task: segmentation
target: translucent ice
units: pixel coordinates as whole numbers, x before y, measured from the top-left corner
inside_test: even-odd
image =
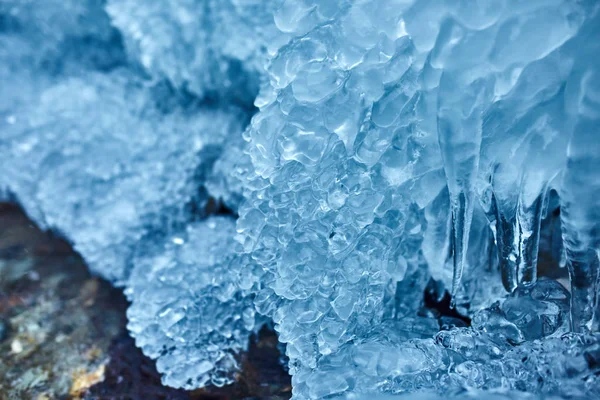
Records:
[[[157,365],[159,372],[164,373],[163,380],[166,384],[177,387],[196,388],[210,383],[221,386],[232,381],[232,374],[237,368],[236,353],[246,349],[249,333],[260,327],[251,298],[246,296],[254,283],[245,281],[247,290],[240,290],[236,284],[247,279],[243,268],[245,260],[236,256],[234,240],[235,221],[228,217],[212,217],[207,220],[188,225],[186,229],[172,234],[161,243],[151,242],[139,250],[133,262],[134,268],[126,293],[132,303],[128,311],[129,322],[128,328],[146,355],[158,359]]]
[[[169,2],[92,0],[81,2],[5,2],[0,5],[0,135],[0,191],[18,201],[40,225],[54,229],[72,241],[94,271],[125,286],[130,300],[129,327],[143,351],[155,359],[167,385],[190,388],[231,382],[249,334],[270,318],[286,347],[295,398],[373,398],[377,393],[505,398],[549,395],[572,398],[600,397],[599,378],[600,202],[598,129],[600,125],[600,7],[595,0],[503,1],[387,0],[178,0]],[[260,83],[262,87],[254,103],[260,110],[240,139]],[[215,211],[232,215],[207,217]]]
[[[294,389],[299,398],[320,398],[352,393],[358,398],[378,391],[397,393],[429,391],[453,398],[463,398],[468,393],[479,393],[480,398],[508,395],[511,391],[554,395],[560,398],[596,396],[600,389],[598,382],[593,376],[599,368],[596,363],[600,342],[598,336],[582,336],[566,333],[565,320],[568,310],[568,292],[556,282],[542,280],[533,293],[515,295],[499,304],[475,314],[472,327],[452,328],[435,333],[440,328],[427,324],[428,318],[416,318],[387,321],[351,342],[340,347],[336,353],[321,357],[317,370],[301,369]],[[528,394],[522,393],[523,398],[528,398]]]
[[[111,26],[109,16],[103,11],[103,0],[5,0],[0,3],[0,79],[2,83],[0,101],[0,119],[9,118],[14,110],[25,103],[36,100],[41,90],[64,75],[76,74],[89,69],[107,71],[125,63],[125,53],[120,41],[120,34]]]
[[[564,197],[563,233],[574,295],[571,305],[575,330],[594,330],[598,288],[598,257],[595,170],[598,101],[594,78],[597,70],[598,5],[593,2],[537,2],[353,1],[305,1],[288,1],[275,13],[275,23],[292,38],[274,54],[268,65],[270,84],[256,99],[260,109],[248,132],[249,152],[257,176],[269,183],[247,191],[247,204],[241,208],[237,227],[246,250],[266,270],[265,284],[257,296],[257,307],[273,318],[290,360],[295,395],[299,398],[318,398],[368,387],[363,381],[394,392],[430,386],[447,355],[430,342],[415,344],[405,339],[390,343],[393,328],[373,330],[373,326],[417,311],[429,275],[450,289],[458,311],[472,315],[479,309],[491,318],[481,346],[466,356],[465,375],[479,352],[493,352],[495,334],[504,335],[505,350],[520,345],[516,352],[535,352],[531,340],[564,329],[564,295],[559,305],[548,306],[527,291],[536,286],[541,222],[547,212],[548,191],[578,185]],[[382,343],[368,352],[360,366],[347,358],[362,342]],[[519,298],[509,298],[505,311],[496,311],[494,301],[504,296],[497,283]],[[519,389],[512,372],[497,375]],[[386,371],[406,383],[392,385]],[[536,358],[532,372],[545,361]],[[468,329],[456,334],[473,337]],[[473,386],[467,380],[457,386]],[[529,384],[524,390],[537,391]]]
[[[597,25],[588,25],[582,34],[582,40],[578,43],[576,64],[565,89],[568,107],[567,109],[575,120],[572,134],[567,150],[567,163],[562,178],[561,197],[563,236],[573,295],[572,323],[575,331],[598,331],[600,327],[600,272],[599,263],[600,241],[600,184],[597,171],[600,164],[600,84],[598,80],[600,69],[595,55],[600,51],[597,24],[600,18],[596,17],[592,22]]]
[[[260,73],[266,58],[268,42],[266,37],[272,37],[275,30],[272,14],[280,0],[176,0],[165,2],[130,0],[108,0],[107,9],[115,24],[123,33],[130,55],[153,76],[169,78],[175,87],[186,89],[201,97],[225,94],[237,102],[251,104],[258,90]]]
[[[178,108],[165,113],[152,104],[151,96],[152,88],[145,88],[145,82],[122,70],[108,75],[89,73],[84,78],[69,78],[41,92],[39,100],[12,114],[3,124],[3,139],[0,143],[1,187],[17,199],[29,215],[43,227],[58,231],[71,241],[93,271],[111,280],[123,283],[126,277],[132,251],[138,242],[148,235],[154,235],[188,221],[195,203],[200,209],[207,196],[201,192],[197,176],[199,167],[215,158],[210,153],[211,146],[220,146],[230,134],[240,134],[244,116],[239,113],[205,109],[193,111]]]
[[[140,279],[154,255],[179,254],[170,267],[172,279],[203,267],[215,273],[217,264],[207,249],[204,260],[189,257],[191,244],[178,253],[163,243],[180,234],[196,245],[208,233],[223,249],[222,254],[233,256],[233,221],[217,219],[208,225],[198,221],[223,203],[234,213],[241,198],[239,183],[227,171],[232,168],[243,143],[241,133],[249,112],[227,104],[212,104],[173,88],[170,82],[158,79],[149,80],[127,64],[120,34],[111,25],[102,0],[73,2],[3,2],[0,6],[0,74],[2,80],[0,103],[0,199],[17,201],[39,226],[57,232],[71,242],[95,273],[126,287],[132,303],[130,328],[146,354],[159,360],[158,364],[166,382],[174,386],[198,387],[208,383],[223,384],[229,382],[236,366],[235,355],[247,345],[249,332],[255,327],[253,310],[237,285],[238,279],[222,272],[220,282],[198,279],[194,287],[211,290],[203,295],[197,308],[213,304],[212,320],[193,320],[187,331],[180,321],[178,332],[169,323],[181,309],[174,305],[191,303],[196,297],[181,284],[161,306],[174,306],[174,313],[143,314],[151,299],[139,288],[149,281]],[[194,329],[199,322],[206,323],[206,330],[199,332]],[[216,305],[226,305],[232,306],[218,313]],[[230,318],[213,324],[225,312]],[[152,276],[159,275],[160,265],[156,265]],[[155,330],[154,319],[165,331]],[[214,235],[215,224],[224,230]],[[196,348],[208,349],[202,353],[195,352]],[[186,359],[185,365],[174,361]]]

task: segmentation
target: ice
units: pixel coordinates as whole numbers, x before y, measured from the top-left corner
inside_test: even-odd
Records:
[[[595,172],[600,164],[598,132],[600,127],[600,87],[597,79],[599,72],[598,65],[591,54],[596,54],[600,48],[598,41],[591,39],[598,32],[589,26],[585,33],[584,40],[578,50],[581,60],[567,84],[567,99],[573,102],[568,109],[577,118],[567,150],[567,163],[563,174],[560,194],[561,200],[561,220],[563,228],[563,236],[573,295],[572,320],[574,331],[597,331],[600,327],[599,302],[598,295],[600,291],[599,258],[600,242],[598,206],[600,190],[600,185]]]
[[[0,191],[5,199],[17,201],[35,222],[68,238],[93,271],[123,286],[132,305],[128,313],[130,331],[143,351],[156,361],[166,384],[187,389],[231,383],[251,333],[270,320],[284,345],[296,399],[359,398],[395,395],[454,398],[591,398],[600,396],[599,378],[600,192],[599,182],[600,72],[600,7],[595,1],[297,0],[178,0],[164,3],[136,0],[3,2],[0,6]]]
[[[531,288],[520,287],[505,300],[501,308],[507,320],[513,322],[522,332],[526,340],[530,340],[539,339],[554,333],[560,329],[564,332],[568,331],[568,321],[565,316],[568,316],[570,295],[564,287],[556,281],[543,279],[539,281],[535,287]]]
[[[170,295],[159,309],[150,307],[156,314],[142,313],[151,301],[139,287],[150,281],[139,277],[151,272],[152,255],[167,257],[168,251],[181,257],[171,265],[172,277],[191,275],[202,267],[214,269],[221,261],[233,266],[234,220],[201,221],[224,204],[235,214],[241,196],[239,184],[229,173],[243,144],[241,133],[249,118],[249,111],[232,104],[216,104],[175,89],[169,81],[149,79],[127,63],[119,32],[112,27],[102,1],[52,2],[3,2],[0,6],[0,49],[2,86],[0,99],[0,199],[17,201],[37,224],[59,234],[72,243],[94,273],[125,287],[132,303],[130,310],[130,329],[145,353],[155,359],[167,385],[192,388],[212,383],[222,385],[230,382],[237,367],[236,355],[247,346],[249,333],[258,327],[251,303],[237,286],[239,281],[223,273],[221,283],[209,278],[196,281],[196,288],[211,288],[212,293],[184,293],[182,284],[172,283]],[[206,251],[205,258],[195,259],[188,243],[185,256],[165,245],[171,239],[176,245],[186,238],[196,245],[209,234],[230,258],[214,261]],[[186,306],[196,300],[195,309],[212,305],[211,320],[190,319],[192,325],[185,326],[180,320]],[[201,322],[212,328],[198,333],[195,326]],[[221,236],[213,232],[216,226],[224,228]],[[202,353],[195,352],[196,348],[209,349]],[[159,276],[159,264],[152,273]],[[157,292],[164,289],[155,281]],[[144,323],[151,327],[142,331]]]
[[[301,370],[302,381],[293,388],[299,398],[319,398],[353,392],[357,397],[378,392],[398,393],[432,391],[453,398],[475,393],[493,398],[495,392],[506,395],[511,392],[525,392],[522,396],[541,393],[561,398],[595,396],[600,388],[596,379],[592,377],[596,370],[595,359],[600,343],[597,335],[584,337],[566,333],[565,318],[568,314],[568,292],[555,282],[542,280],[537,291],[526,296],[514,295],[505,301],[475,315],[472,327],[452,328],[435,333],[440,327],[434,326],[426,328],[429,318],[388,321],[375,328],[369,333],[343,346],[334,354],[321,357],[319,370]],[[538,316],[530,322],[526,316]],[[536,313],[543,307],[542,317]]]
[[[261,327],[261,319],[257,315],[249,295],[252,282],[247,290],[239,290],[238,282],[246,279],[243,269],[245,260],[236,256],[234,238],[235,222],[231,217],[211,217],[206,220],[188,225],[183,231],[172,234],[159,243],[153,242],[138,250],[133,262],[134,267],[126,293],[131,302],[128,312],[128,328],[145,354],[157,359],[157,367],[167,385],[191,389],[204,386],[210,383],[220,386],[233,382],[233,373],[238,367],[238,354],[247,348],[249,334]]]
[[[115,64],[124,61],[122,49],[119,43],[119,32],[112,28],[110,20],[103,7],[105,0],[10,0],[4,0],[0,5],[2,45],[3,52],[8,50],[16,52],[10,55],[2,53],[5,62],[20,63],[27,69],[40,68],[51,74],[59,74],[67,70],[72,72],[76,69],[75,58],[78,65],[93,66],[103,69],[108,69]]]
[[[251,106],[260,84],[260,73],[266,60],[267,47],[271,45],[267,40],[275,31],[272,13],[280,0],[176,0],[165,2],[130,0],[108,0],[107,9],[114,23],[123,33],[128,52],[134,60],[152,76],[169,79],[175,87],[187,90],[201,97],[209,96],[218,97],[225,95],[232,101]]]
[[[125,63],[125,54],[120,42],[120,34],[110,26],[110,20],[102,7],[103,1],[98,0],[5,0],[0,3],[0,80],[2,84],[2,96],[0,96],[0,118],[12,121],[14,110],[36,99],[41,91],[57,79],[68,74],[76,74],[87,69],[108,71]]]
[[[355,343],[343,346],[335,355],[324,356],[320,371],[303,371],[302,383],[294,387],[294,396],[310,398],[366,398],[380,392],[397,394],[410,392],[413,397],[424,392],[435,398],[434,392],[443,398],[464,398],[469,394],[478,399],[503,395],[507,398],[528,398],[532,396],[564,398],[578,397],[583,398],[596,396],[599,389],[597,380],[593,377],[599,344],[597,336],[584,338],[570,335],[548,338],[542,341],[527,341],[517,347],[507,341],[517,331],[506,329],[498,330],[498,320],[486,323],[485,327],[494,331],[487,332],[482,328],[457,328],[437,333],[434,339],[411,336],[402,331],[402,320],[395,324],[387,324],[360,338]]]
[[[3,139],[0,145],[2,175],[0,179],[0,186],[17,199],[29,215],[44,228],[55,230],[72,242],[92,270],[110,280],[124,284],[130,265],[131,254],[138,242],[182,224],[193,218],[192,208],[202,208],[208,196],[200,190],[201,181],[197,176],[201,165],[215,161],[210,151],[220,147],[229,135],[240,134],[244,117],[241,112],[204,109],[195,111],[178,108],[165,113],[152,104],[152,88],[145,88],[146,83],[126,71],[116,71],[108,75],[91,73],[82,78],[68,78],[41,92],[38,101],[12,114],[15,120],[12,124],[4,122]]]
[[[211,167],[211,171],[206,176],[206,180],[204,184],[211,196],[219,201],[221,205],[233,212],[236,213],[243,200],[243,184],[240,178],[246,174],[251,167],[250,161],[244,152],[245,144],[241,134],[235,131],[235,134],[229,135],[227,139],[223,144],[219,156]]]
[[[435,392],[425,391],[417,393],[413,393],[394,396],[395,395],[386,395],[371,393],[364,395],[349,394],[342,398],[346,400],[368,400],[366,399],[379,400],[406,399],[425,400],[460,399],[502,400],[556,400],[561,398],[555,396],[535,395],[518,391],[510,391],[502,390],[498,391],[480,390],[472,390],[468,391],[463,391],[456,393],[446,393],[443,395],[436,394]]]
[[[371,0],[350,2],[288,1],[274,14],[277,27],[292,38],[274,54],[267,67],[270,84],[258,97],[259,112],[246,135],[256,175],[269,184],[246,192],[247,205],[241,207],[238,230],[246,251],[264,267],[268,277],[257,298],[270,300],[265,312],[273,318],[281,341],[286,342],[296,398],[319,398],[371,387],[395,392],[431,386],[436,365],[449,365],[428,354],[426,363],[404,338],[389,344],[393,329],[374,332],[373,326],[417,312],[429,275],[439,281],[438,295],[449,289],[460,313],[486,319],[484,333],[462,329],[460,335],[481,337],[480,352],[491,352],[496,335],[504,337],[503,351],[535,351],[534,338],[546,345],[547,332],[565,332],[566,294],[562,291],[560,305],[542,300],[546,281],[536,286],[540,233],[551,189],[559,192],[576,175],[579,191],[568,189],[577,199],[561,216],[571,276],[580,276],[580,283],[573,281],[572,315],[576,324],[595,332],[593,319],[597,303],[598,244],[593,239],[598,216],[594,214],[595,134],[597,106],[596,84],[586,83],[597,71],[592,54],[597,45],[598,7],[592,2],[468,2]],[[493,375],[485,361],[476,361],[476,352],[467,355],[459,375],[481,374],[477,381],[458,380],[456,386],[482,386],[489,379],[504,379],[517,390],[538,391],[528,383],[522,390],[510,370]],[[391,377],[353,362],[347,357],[367,338],[382,345],[365,359],[379,359],[406,382],[398,385],[390,384]],[[505,296],[498,282],[511,294],[504,310],[493,304]],[[411,360],[417,370],[403,369],[402,361]],[[574,156],[583,164],[570,174]],[[433,352],[441,351],[429,343],[421,345]],[[388,362],[390,347],[399,352]],[[532,362],[532,372],[545,361]],[[361,374],[372,376],[363,385]],[[567,104],[572,99],[582,105]]]

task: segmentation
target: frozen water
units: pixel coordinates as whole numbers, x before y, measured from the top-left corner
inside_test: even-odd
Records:
[[[246,281],[244,258],[236,256],[234,238],[235,222],[231,217],[211,217],[206,220],[188,225],[183,231],[173,233],[161,243],[147,243],[145,248],[139,249],[133,262],[134,268],[126,293],[132,304],[128,311],[128,328],[145,354],[157,359],[157,366],[166,384],[191,389],[204,386],[210,383],[220,386],[231,382],[237,366],[236,354],[247,348],[249,334],[260,327],[260,320],[257,316],[251,299],[248,295],[253,284]],[[240,281],[245,281],[247,290],[240,290]]]
[[[394,399],[429,400],[462,399],[493,400],[556,400],[561,398],[554,396],[536,395],[518,391],[498,391],[471,390],[467,391],[461,391],[457,393],[447,393],[440,395],[433,392],[427,391],[394,396],[371,393],[363,395],[349,394],[341,398],[347,400],[390,400]]]
[[[208,234],[199,220],[223,201],[234,213],[241,195],[235,179],[221,175],[227,168],[221,154],[233,162],[243,143],[241,133],[249,118],[248,111],[231,104],[215,104],[174,89],[169,81],[147,78],[127,63],[119,32],[114,29],[103,7],[105,1],[4,2],[0,4],[0,79],[0,199],[17,201],[38,225],[63,235],[83,257],[93,272],[129,289],[133,315],[150,301],[140,289],[140,276],[151,260],[143,261],[140,252],[148,259],[159,250],[174,252],[162,242],[180,233],[187,237],[186,230],[196,230],[195,243],[200,241],[197,235]],[[158,365],[167,383],[175,386],[198,387],[210,382],[222,384],[229,382],[236,365],[234,355],[247,346],[249,332],[254,326],[254,313],[241,291],[231,289],[238,282],[222,273],[222,294],[205,293],[200,305],[226,304],[228,294],[240,302],[229,301],[231,308],[222,307],[230,318],[212,328],[217,334],[189,328],[187,345],[181,345],[181,337],[172,337],[173,328],[167,325],[173,314],[163,313],[168,306],[192,301],[196,297],[180,297],[182,286],[167,299],[158,315],[143,314],[131,319],[131,329],[143,350],[153,358],[159,358]],[[227,235],[211,235],[217,240],[221,237],[224,254],[233,254],[234,223],[217,221]],[[188,254],[172,270],[182,273],[216,263],[207,258],[191,259]],[[164,333],[153,331],[151,317],[161,318]],[[203,184],[211,180],[214,194]],[[195,349],[208,347],[212,349],[199,354]],[[192,324],[215,322],[195,319]],[[152,327],[148,330],[140,330],[144,323]],[[182,356],[186,363],[172,362]],[[192,333],[196,334],[194,344],[190,345]],[[152,345],[144,345],[144,340],[154,341]],[[214,292],[220,285],[213,281]]]
[[[230,134],[240,134],[244,117],[241,113],[204,109],[192,113],[179,108],[164,114],[151,103],[151,89],[145,88],[145,83],[128,72],[115,72],[108,75],[91,73],[82,78],[68,78],[42,91],[37,100],[11,114],[10,121],[3,121],[3,139],[0,144],[1,166],[0,186],[9,192],[40,225],[57,231],[73,242],[75,248],[86,260],[92,270],[111,280],[124,283],[133,247],[143,238],[187,221],[194,206],[201,207],[207,196],[200,189],[199,166],[214,161],[210,149],[221,145]]]
[[[567,261],[573,281],[572,317],[575,330],[597,331],[598,256],[595,175],[598,98],[594,78],[599,66],[591,54],[598,51],[598,5],[593,2],[505,2],[382,1],[288,1],[274,14],[278,28],[292,37],[267,64],[270,84],[256,99],[260,109],[248,133],[250,154],[257,176],[269,183],[247,193],[248,204],[241,207],[238,230],[245,248],[268,274],[256,305],[273,317],[281,341],[286,343],[297,398],[318,398],[347,391],[383,387],[391,391],[414,390],[432,385],[434,371],[444,370],[444,352],[429,342],[392,341],[393,329],[373,331],[373,326],[417,308],[429,274],[450,290],[459,312],[489,314],[478,352],[492,352],[494,335],[505,335],[503,352],[520,345],[514,352],[536,352],[532,341],[552,332],[563,332],[565,298],[552,306],[527,289],[536,285],[541,222],[547,212],[548,191],[578,185],[564,197],[566,210],[561,214]],[[365,366],[350,361],[350,354],[365,341],[380,344],[365,354]],[[504,296],[497,283],[514,294],[499,312],[492,303]],[[495,377],[520,390],[512,374],[500,370]],[[379,357],[394,379],[377,369]],[[476,354],[465,354],[465,362],[477,364]],[[488,374],[496,369],[483,360],[481,364]],[[470,327],[455,334],[471,338]],[[456,386],[478,386],[466,380]],[[568,379],[568,374],[557,373],[557,379]],[[542,390],[529,384],[523,390]],[[553,380],[541,378],[549,388]],[[480,386],[491,387],[483,377]],[[531,364],[544,365],[541,358]]]
[[[260,73],[266,60],[267,47],[273,44],[267,42],[267,37],[274,37],[275,27],[272,14],[280,0],[173,0],[166,2],[157,2],[153,0],[108,0],[107,10],[113,19],[113,23],[122,31],[129,54],[153,76],[168,78],[174,86],[188,90],[202,97],[226,95],[230,101],[251,105],[260,85]]]
[[[2,96],[0,96],[0,119],[8,118],[20,106],[36,100],[40,91],[64,75],[75,74],[87,69],[107,71],[125,63],[125,54],[120,42],[120,35],[111,25],[110,20],[102,8],[103,0],[3,0],[0,4],[0,80],[2,84]]]
[[[511,392],[541,393],[561,398],[594,397],[599,393],[600,387],[594,375],[598,369],[596,362],[600,345],[599,336],[565,335],[566,329],[560,320],[568,315],[559,310],[568,310],[568,292],[558,284],[541,281],[539,286],[547,286],[520,303],[519,315],[515,315],[513,307],[520,296],[515,296],[499,305],[475,314],[472,327],[443,330],[436,334],[438,326],[428,326],[427,322],[430,318],[387,321],[368,333],[343,346],[334,354],[323,356],[319,361],[319,370],[302,370],[298,374],[303,379],[293,387],[300,398],[320,398],[350,393],[366,395],[378,391],[401,393],[427,390],[453,397],[464,398],[465,392],[478,393],[482,390],[507,394]],[[534,315],[539,307],[544,307],[544,316],[528,321],[525,315]]]
[[[163,3],[138,0],[3,2],[0,6],[0,171],[0,191],[20,203],[36,222],[67,237],[94,271],[124,286],[131,303],[128,326],[142,350],[156,360],[167,385],[189,388],[230,383],[250,334],[270,318],[286,350],[296,398],[375,398],[378,393],[481,398],[600,397],[599,234],[600,100],[600,6],[595,0],[501,1],[394,0],[179,0]],[[260,109],[241,138],[260,85],[254,105]]]

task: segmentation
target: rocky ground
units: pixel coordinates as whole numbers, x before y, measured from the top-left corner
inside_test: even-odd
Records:
[[[0,399],[121,399],[242,399],[247,398],[274,399],[288,399],[291,394],[290,378],[279,362],[280,355],[274,333],[265,329],[252,341],[248,353],[239,355],[243,368],[235,384],[222,388],[211,388],[190,392],[168,388],[161,385],[154,363],[143,355],[128,335],[125,327],[127,302],[119,289],[96,277],[91,276],[82,260],[66,242],[35,227],[17,206],[0,203],[0,355]]]

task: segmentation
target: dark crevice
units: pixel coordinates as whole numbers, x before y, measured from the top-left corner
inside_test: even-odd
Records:
[[[143,355],[141,351],[135,347],[134,341],[127,333],[123,333],[113,341],[109,349],[108,354],[110,360],[106,368],[104,381],[91,387],[85,398],[90,400],[111,399],[157,399],[186,400],[191,398],[186,391],[166,387],[161,384],[160,374],[156,370],[155,363]]]
[[[18,19],[13,16],[9,14],[0,12],[0,34],[11,33],[19,33],[22,29],[22,25]]]
[[[204,211],[205,215],[226,216],[236,219],[238,218],[238,213],[225,205],[221,200],[218,200],[210,196],[206,202]]]
[[[467,326],[471,326],[471,320],[470,318],[459,313],[456,308],[451,306],[451,296],[449,292],[444,289],[443,293],[439,293],[434,280],[431,278],[424,292],[424,307],[434,312],[434,314],[438,316],[441,326],[443,326],[449,318],[455,319],[463,322]]]
[[[64,65],[65,61],[72,61],[77,64],[77,69],[88,70],[92,70],[107,73],[115,69],[126,65],[127,59],[121,35],[118,31],[112,30],[107,40],[103,40],[97,37],[91,35],[82,37],[66,39],[62,44],[62,50],[60,60],[55,61],[53,67],[56,74],[60,71],[69,71],[70,68]],[[50,62],[46,67],[46,71],[50,71]]]
[[[555,280],[568,277],[568,273],[567,269],[560,266],[561,251],[563,247],[562,238],[562,233],[560,216],[561,214],[558,195],[556,191],[552,190],[548,196],[548,209],[547,216],[542,220],[540,230],[540,242],[538,256],[538,277],[546,277]]]

